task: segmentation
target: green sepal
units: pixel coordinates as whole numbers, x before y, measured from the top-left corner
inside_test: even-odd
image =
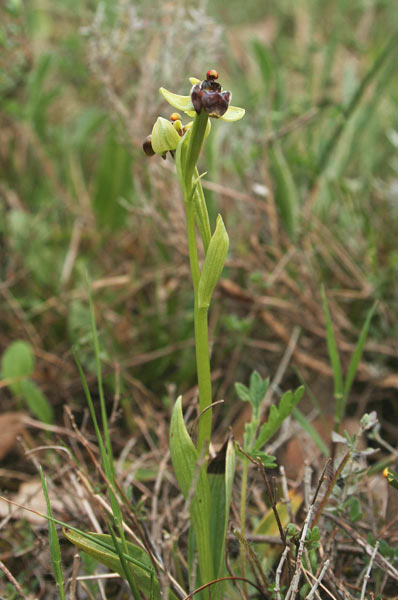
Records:
[[[245,109],[238,107],[232,106],[230,105],[227,110],[226,113],[219,118],[227,122],[234,122],[239,120],[243,118],[245,114]]]
[[[176,129],[170,121],[162,117],[158,117],[153,127],[151,142],[153,150],[156,154],[163,154],[168,151],[176,149],[180,139],[180,137]]]
[[[190,96],[184,96],[176,94],[162,87],[161,87],[159,91],[168,103],[175,108],[182,111],[186,113],[189,112],[193,112],[193,115],[196,114]]]
[[[205,259],[198,287],[198,305],[199,309],[208,309],[214,289],[221,275],[223,269],[229,246],[229,238],[222,219],[221,215],[218,214],[215,232],[211,238]]]

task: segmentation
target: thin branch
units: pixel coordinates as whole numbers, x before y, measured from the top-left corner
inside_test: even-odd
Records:
[[[319,585],[323,578],[325,573],[328,568],[330,563],[330,559],[327,559],[324,564],[310,591],[306,597],[306,600],[312,600],[316,592]]]
[[[364,600],[365,598],[365,594],[367,585],[370,578],[370,573],[377,554],[378,549],[379,545],[379,541],[377,540],[372,554],[365,574],[361,593],[360,600]]]
[[[276,596],[276,600],[281,600],[280,591],[280,581],[284,563],[290,550],[289,546],[286,546],[281,556],[276,572],[275,579],[274,592]]]

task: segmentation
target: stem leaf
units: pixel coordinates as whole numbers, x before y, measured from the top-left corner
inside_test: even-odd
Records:
[[[198,305],[199,309],[207,309],[210,305],[211,298],[215,287],[221,275],[229,247],[229,238],[222,219],[221,215],[218,214],[215,232],[211,238],[199,282],[198,293]]]

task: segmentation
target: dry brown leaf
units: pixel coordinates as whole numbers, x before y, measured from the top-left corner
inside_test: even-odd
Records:
[[[23,421],[25,414],[21,412],[8,412],[0,415],[0,459],[1,461],[16,444],[18,435],[24,430],[25,426]]]

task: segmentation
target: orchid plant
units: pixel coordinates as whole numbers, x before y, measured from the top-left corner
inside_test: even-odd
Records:
[[[221,85],[217,82],[218,74],[216,70],[212,69],[207,72],[206,79],[202,82],[195,78],[190,78],[192,88],[189,96],[184,96],[173,93],[161,87],[160,92],[168,103],[174,108],[195,119],[183,126],[179,113],[173,113],[168,120],[159,116],[153,127],[152,134],[144,140],[143,148],[148,156],[158,154],[165,158],[168,151],[175,157],[178,177],[182,190],[185,204],[190,265],[194,292],[194,315],[200,415],[197,448],[200,453],[210,442],[212,412],[211,408],[212,400],[208,341],[207,316],[213,291],[222,271],[229,246],[229,240],[222,218],[218,216],[215,229],[212,233],[206,204],[201,183],[202,175],[198,175],[197,162],[204,139],[211,132],[209,117],[231,122],[241,119],[245,113],[243,108],[230,106],[231,92],[222,90]],[[196,226],[201,238],[205,254],[205,259],[202,269],[200,269],[196,236]]]
[[[153,127],[152,134],[145,139],[143,147],[148,157],[157,154],[165,158],[168,152],[175,158],[177,174],[184,198],[190,266],[194,296],[194,322],[199,401],[199,421],[196,448],[184,424],[180,397],[174,406],[170,429],[170,449],[173,465],[179,485],[190,507],[192,528],[191,549],[197,548],[200,576],[196,583],[208,584],[221,576],[224,568],[224,552],[235,462],[233,441],[228,441],[219,456],[205,468],[212,427],[212,391],[208,333],[208,312],[213,292],[222,272],[229,247],[229,238],[221,216],[218,215],[215,228],[212,232],[201,181],[204,174],[199,174],[197,162],[205,138],[210,132],[210,118],[231,122],[241,119],[245,113],[244,109],[230,105],[231,92],[222,90],[216,70],[210,69],[203,81],[191,77],[192,90],[189,96],[181,96],[160,87],[160,93],[172,107],[195,119],[183,126],[180,113],[173,113],[169,120],[159,116]],[[205,257],[200,267],[197,243],[197,230],[202,241]],[[212,591],[212,598],[222,597],[222,587],[219,583]]]

